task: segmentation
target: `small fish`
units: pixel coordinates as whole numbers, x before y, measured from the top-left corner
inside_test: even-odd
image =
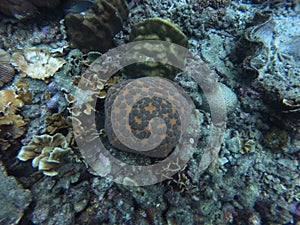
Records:
[[[94,4],[93,1],[79,1],[77,2],[76,2],[72,4],[67,8],[64,10],[66,14],[71,13],[75,14],[77,13],[81,13],[86,11],[90,9],[93,5]]]

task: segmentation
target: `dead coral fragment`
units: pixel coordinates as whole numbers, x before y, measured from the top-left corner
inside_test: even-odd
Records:
[[[0,49],[0,87],[1,87],[5,84],[10,82],[13,79],[15,72],[14,68],[10,65],[10,55],[2,49]]]
[[[66,61],[64,59],[60,58],[56,58],[52,57],[50,53],[42,49],[36,48],[29,48],[31,49],[26,49],[22,52],[17,52],[12,55],[12,62],[17,68],[21,73],[22,76],[28,76],[35,79],[39,79],[44,80],[54,75],[56,71],[57,71],[64,65]]]
[[[38,170],[41,170],[45,175],[50,176],[54,176],[58,174],[56,170],[60,163],[68,154],[72,153],[72,149],[68,147],[68,142],[66,137],[60,133],[57,133],[53,136],[51,136],[46,134],[38,136],[34,136],[30,143],[26,146],[23,146],[19,152],[17,158],[22,161],[26,161],[32,159],[33,159],[32,164],[33,167],[38,167]]]

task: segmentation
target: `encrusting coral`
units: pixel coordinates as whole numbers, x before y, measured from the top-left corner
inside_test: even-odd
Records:
[[[176,25],[172,23],[167,20],[160,18],[151,18],[133,25],[130,35],[130,41],[154,40],[158,40],[170,42],[180,45],[186,48],[188,47],[188,40],[186,36]]]
[[[132,60],[139,63],[137,63],[127,66],[125,70],[126,75],[131,78],[136,78],[144,76],[156,76],[165,77],[170,79],[174,79],[179,70],[173,66],[169,65],[168,62],[175,62],[178,66],[182,66],[184,62],[183,61],[184,55],[179,54],[174,52],[172,45],[168,47],[162,42],[161,44],[157,44],[155,48],[146,44],[133,46],[133,48],[128,51],[126,58],[129,62]],[[130,35],[130,42],[141,41],[148,41],[152,40],[163,41],[173,43],[181,46],[188,49],[188,40],[186,36],[176,25],[172,23],[167,20],[159,18],[151,18],[133,25]],[[159,62],[156,62],[149,60],[146,62],[138,62],[140,57],[141,53],[144,54],[148,52],[155,52],[156,57],[159,57]],[[168,48],[167,51],[164,49]]]
[[[54,75],[54,73],[58,70],[64,65],[66,61],[64,59],[60,58],[56,58],[52,57],[50,53],[47,51],[42,49],[36,48],[31,48],[23,50],[23,52],[17,52],[12,55],[12,64],[17,67],[23,77],[28,76],[35,79],[39,79],[44,80]]]
[[[32,166],[43,172],[44,175],[53,176],[57,175],[59,173],[55,170],[59,165],[60,162],[72,152],[71,148],[69,146],[67,137],[66,137],[60,133],[56,133],[56,134],[52,136],[47,134],[34,136],[33,138],[27,146],[23,146],[19,152],[17,158],[22,161],[27,161],[32,159]]]
[[[22,116],[18,114],[19,110],[23,106],[24,102],[17,97],[19,97],[13,89],[6,89],[0,91],[0,146],[2,150],[7,150],[11,146],[17,144],[17,139],[21,137],[24,133],[26,129],[26,123]]]

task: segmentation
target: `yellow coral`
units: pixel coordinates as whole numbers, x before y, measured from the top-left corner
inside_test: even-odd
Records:
[[[32,166],[36,168],[36,167],[46,175],[50,176],[54,176],[58,174],[56,170],[60,163],[63,159],[65,157],[73,151],[68,146],[68,142],[66,137],[60,133],[56,133],[54,136],[46,135],[48,134],[34,136],[30,143],[27,146],[23,146],[19,152],[17,158],[22,161],[27,161],[32,159]]]
[[[17,115],[18,111],[22,107],[24,103],[20,100],[14,90],[10,89],[0,91],[0,114],[1,112],[0,119],[0,146],[2,150],[7,150],[11,146],[17,144],[16,140],[21,137],[24,133],[26,129],[26,123],[21,115]]]
[[[31,49],[26,49],[22,52],[17,52],[12,55],[12,64],[17,67],[17,68],[21,73],[22,76],[28,76],[32,78],[44,80],[54,75],[54,73],[58,70],[64,65],[66,61],[64,59],[60,58],[56,58],[52,57],[50,53],[42,49],[36,48],[29,48]]]
[[[6,111],[14,112],[19,108],[20,108],[24,105],[22,101],[23,100],[18,99],[18,95],[16,93],[13,89],[7,89],[5,90],[1,90],[0,93],[0,100],[1,98],[0,105],[0,112],[8,112]]]

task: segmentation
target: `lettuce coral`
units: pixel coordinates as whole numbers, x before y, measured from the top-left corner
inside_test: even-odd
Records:
[[[19,152],[17,158],[22,161],[26,161],[32,159],[32,166],[43,172],[44,175],[53,176],[57,175],[58,173],[56,170],[60,163],[68,154],[72,153],[72,149],[68,147],[68,141],[66,137],[60,133],[56,133],[56,134],[52,136],[47,134],[34,136],[33,138],[27,146],[23,146]]]

